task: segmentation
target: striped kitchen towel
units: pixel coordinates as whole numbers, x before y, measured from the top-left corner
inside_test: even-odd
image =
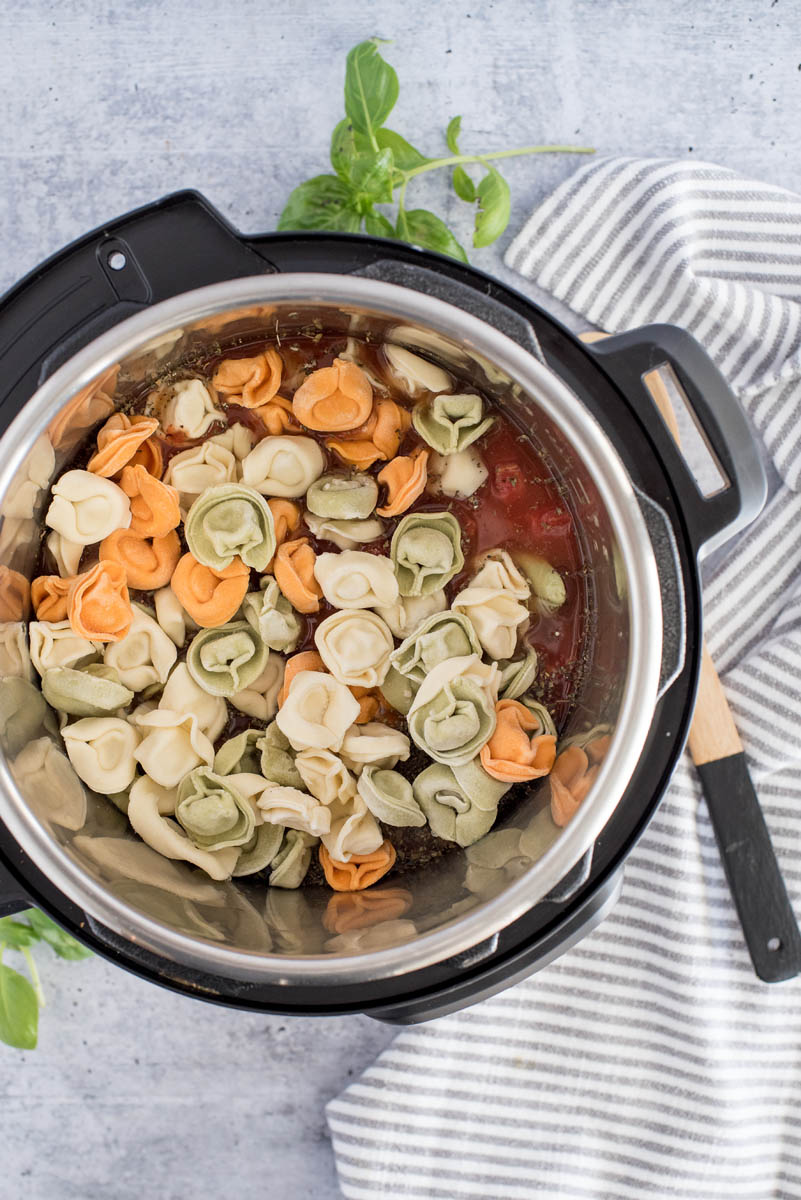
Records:
[[[757,980],[744,947],[697,778],[685,757],[658,812],[627,863],[622,898],[604,923],[575,948],[531,979],[473,1008],[403,1032],[365,1073],[327,1108],[342,1192],[348,1198],[405,1197],[411,1200],[526,1200],[530,1197],[639,1200],[646,1196],[702,1200],[763,1200],[801,1196],[801,980],[770,986]],[[507,261],[599,326],[615,331],[666,319],[693,331],[727,374],[759,429],[783,480],[753,528],[717,558],[705,581],[706,634],[734,712],[791,897],[801,911],[801,384],[801,199],[709,164],[618,159],[597,161],[574,176],[537,210],[509,250]]]

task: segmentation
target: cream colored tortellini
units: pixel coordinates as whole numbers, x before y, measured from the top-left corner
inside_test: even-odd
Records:
[[[315,644],[324,663],[336,680],[348,686],[374,687],[380,685],[386,676],[394,643],[391,633],[379,616],[368,610],[340,610],[322,621],[315,631]]]
[[[319,517],[307,510],[304,516],[305,523],[313,535],[319,539],[329,541],[342,550],[354,549],[359,545],[371,543],[383,537],[384,533],[384,524],[380,518],[372,517],[361,520],[350,520]]]
[[[152,779],[146,776],[136,780],[131,789],[128,810],[128,819],[135,832],[153,849],[166,858],[188,862],[200,868],[213,879],[220,881],[230,878],[239,856],[239,847],[230,847],[216,851],[197,848],[174,818],[177,795],[177,788],[161,786]]]
[[[164,482],[178,489],[182,511],[187,511],[196,498],[208,488],[237,481],[238,475],[238,462],[233,452],[213,437],[194,447],[181,452],[171,458],[164,477]]]
[[[340,609],[361,609],[393,605],[398,597],[398,585],[391,559],[357,550],[347,550],[337,554],[323,553],[316,558],[314,573],[326,600],[334,607]]]
[[[227,721],[227,711],[225,700],[221,697],[212,695],[198,685],[190,674],[185,663],[181,662],[174,667],[165,685],[158,703],[158,708],[180,714],[192,714],[196,719],[198,728],[212,743],[219,737]]]
[[[242,477],[244,482],[263,494],[276,497],[296,498],[304,495],[312,484],[323,472],[325,463],[322,451],[315,440],[304,436],[277,435],[264,437],[242,462]]]
[[[261,494],[249,486],[230,483],[207,488],[193,503],[186,517],[184,532],[189,549],[197,561],[218,571],[224,571],[237,557],[248,566],[264,572],[275,553],[276,539],[272,512]]]
[[[106,646],[104,659],[106,664],[116,671],[121,683],[135,693],[156,684],[163,684],[176,661],[177,651],[173,642],[150,615],[137,605],[133,605],[131,626],[126,636],[119,641]]]
[[[133,714],[132,721],[143,738],[135,749],[135,757],[147,775],[162,787],[173,788],[192,770],[201,765],[211,766],[214,759],[214,751],[210,739],[201,731],[197,717],[191,712],[182,713],[158,708],[151,711]]]
[[[101,794],[124,791],[130,785],[136,774],[136,753],[140,740],[140,731],[125,719],[111,717],[85,718],[63,727],[61,732],[69,759],[79,777],[92,789]]]
[[[401,596],[421,596],[441,589],[463,568],[464,560],[461,545],[461,532],[457,519],[450,513],[410,513],[400,521],[392,538],[391,553]]]
[[[70,542],[85,545],[98,543],[117,529],[129,527],[131,518],[129,498],[121,488],[111,481],[88,471],[75,469],[65,472],[52,487],[52,500],[45,518],[46,524]]]
[[[29,637],[30,659],[39,674],[43,675],[46,670],[57,667],[74,667],[97,658],[102,650],[102,645],[83,638],[74,633],[68,620],[57,622],[35,621],[29,624]]]
[[[411,750],[409,738],[401,731],[381,722],[367,722],[361,725],[352,725],[344,736],[340,753],[342,760],[348,768],[358,774],[368,765],[384,768],[392,768],[400,761],[405,761],[409,758]]]
[[[39,816],[75,833],[85,825],[87,814],[87,799],[85,790],[72,764],[48,737],[41,737],[27,743],[12,762],[11,771],[23,795],[30,806]]]
[[[378,849],[383,841],[383,834],[375,818],[368,808],[363,798],[357,791],[348,801],[336,800],[330,806],[331,825],[329,832],[322,835],[321,840],[333,859],[339,862],[347,862],[355,854],[369,854]]]
[[[67,715],[83,717],[110,715],[130,704],[134,697],[134,692],[122,685],[114,669],[101,664],[90,664],[80,670],[66,667],[51,668],[43,674],[41,684],[42,694],[50,706]]]
[[[410,396],[422,391],[438,393],[448,390],[451,385],[451,379],[448,373],[440,367],[405,348],[388,342],[384,349],[393,378]]]
[[[494,732],[496,724],[495,706],[499,674],[497,665],[483,665],[477,655],[443,661],[430,672],[417,693],[407,718],[410,735],[417,745],[435,761],[452,765],[462,765],[475,757]]]
[[[389,627],[395,637],[405,639],[417,631],[426,619],[436,613],[443,612],[448,606],[445,589],[439,589],[428,594],[419,596],[401,597],[391,606],[376,606],[376,610]]]
[[[475,394],[447,394],[435,396],[416,405],[412,415],[413,424],[419,435],[439,454],[446,455],[462,451],[487,432],[493,423],[493,417],[484,417],[484,406],[481,397]]]
[[[300,776],[307,791],[323,804],[330,805],[335,801],[346,802],[354,797],[356,790],[356,781],[340,759],[329,750],[307,749],[299,752],[295,758],[295,767]]]
[[[331,815],[328,807],[320,803],[311,795],[294,788],[275,785],[268,786],[258,799],[256,803],[264,821],[291,829],[299,830],[315,836],[328,833],[331,825]]]
[[[302,629],[301,619],[287,599],[283,596],[275,579],[271,576],[265,576],[261,581],[261,591],[248,593],[245,597],[242,606],[243,616],[258,634],[266,646],[283,654],[291,653],[296,648]]]
[[[453,498],[464,499],[473,495],[488,479],[488,471],[479,452],[473,447],[447,455],[433,454],[428,464],[429,478],[431,485],[430,490]]]
[[[419,685],[438,664],[447,659],[468,656],[472,654],[481,655],[481,647],[470,621],[462,613],[446,611],[431,616],[391,654],[390,661],[396,669]]]
[[[32,665],[29,649],[29,643],[25,623],[21,622],[0,622],[0,677],[6,678],[10,676],[28,679],[33,679]]]
[[[322,518],[345,519],[368,519],[372,513],[378,500],[378,486],[374,478],[362,472],[347,472],[341,471],[324,474],[311,484],[306,494],[306,505],[310,512]]]
[[[237,776],[222,777],[205,766],[199,766],[188,773],[178,786],[175,813],[176,818],[194,845],[201,849],[212,851],[242,846],[250,840],[255,830],[256,820],[253,806],[240,792],[233,781]],[[260,788],[264,781],[256,777],[257,784]]]
[[[420,827],[426,824],[426,818],[414,797],[412,784],[397,771],[367,765],[358,779],[358,791],[371,813],[384,824],[397,827]]]
[[[300,887],[307,873],[311,860],[312,847],[317,844],[318,838],[300,830],[285,829],[279,850],[272,861],[269,882],[271,888],[295,889]]]
[[[285,661],[280,654],[268,651],[266,664],[261,674],[246,687],[228,698],[233,707],[254,718],[265,721],[273,719],[278,707],[278,695],[283,685],[285,669]]]
[[[190,674],[199,686],[214,695],[231,697],[250,687],[263,672],[268,662],[268,650],[259,636],[247,622],[234,622],[220,627],[201,630],[195,637],[188,648],[186,661]]]
[[[432,833],[438,837],[455,842],[464,847],[471,845],[485,835],[496,821],[499,800],[511,785],[494,780],[483,769],[476,758],[460,765],[449,766],[435,762],[418,775],[413,786],[414,796],[428,820]]]
[[[199,379],[180,380],[172,385],[170,398],[163,412],[162,423],[165,428],[179,430],[192,439],[203,437],[214,423],[225,419],[223,412],[215,407],[215,399],[207,385]]]
[[[83,543],[71,541],[53,529],[47,536],[46,545],[55,562],[59,575],[64,579],[78,574],[80,562],[84,547]]]
[[[193,619],[182,606],[171,586],[169,585],[154,592],[153,597],[157,622],[178,648],[183,647],[188,632],[195,631],[198,627]]]
[[[506,551],[496,549],[485,557],[483,564],[468,586],[457,594],[453,602],[453,610],[464,612],[473,626],[481,644],[487,655],[496,660],[509,660],[514,653],[518,637],[528,624],[530,614],[526,603],[530,594],[529,587]]]
[[[209,439],[209,443],[219,446],[228,451],[233,455],[237,463],[237,472],[241,475],[241,463],[253,448],[256,440],[254,433],[246,426],[236,422],[223,432]]]
[[[336,751],[340,749],[347,730],[352,726],[360,712],[359,704],[347,687],[328,674],[314,671],[302,671],[293,678],[288,693],[276,717],[278,727],[295,750],[328,749]]]
[[[51,441],[45,433],[37,438],[10,486],[3,501],[3,516],[5,522],[16,519],[29,520],[34,517],[41,497],[49,486],[55,469],[55,454]]]

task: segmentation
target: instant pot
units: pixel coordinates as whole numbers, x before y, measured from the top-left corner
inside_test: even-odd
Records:
[[[684,743],[691,717],[701,652],[701,602],[697,559],[753,519],[764,501],[765,481],[758,450],[737,403],[707,356],[690,336],[670,326],[651,326],[586,346],[541,308],[491,277],[458,262],[387,240],[334,233],[285,233],[242,238],[198,193],[181,192],[115,221],[61,251],[18,284],[0,303],[0,568],[4,584],[0,649],[3,674],[35,677],[25,654],[25,582],[34,573],[49,485],[95,426],[164,372],[188,371],[201,358],[262,340],[335,339],[404,345],[496,399],[549,464],[580,533],[589,620],[585,670],[562,736],[580,739],[599,729],[612,735],[596,781],[574,819],[561,831],[550,820],[547,782],[539,781],[503,808],[495,829],[477,844],[345,900],[320,887],[286,891],[245,880],[216,884],[186,864],[165,860],[132,836],[122,813],[81,786],[62,754],[52,713],[26,746],[0,747],[0,901],[4,913],[39,905],[94,951],[162,986],[231,1007],[290,1014],[366,1013],[398,1024],[423,1020],[483,999],[551,961],[602,919],[619,895],[624,860],[657,807]],[[687,403],[717,463],[720,486],[703,496],[651,398],[647,382],[654,370]]]

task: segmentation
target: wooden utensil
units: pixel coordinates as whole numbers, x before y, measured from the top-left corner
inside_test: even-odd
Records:
[[[750,775],[738,730],[708,648],[704,640],[696,703],[687,745],[699,775],[726,876],[755,972],[765,982],[779,982],[801,974],[801,935]],[[643,379],[676,443],[680,445],[679,429],[669,392],[658,369],[647,373]],[[594,331],[580,336],[588,343],[609,335]]]

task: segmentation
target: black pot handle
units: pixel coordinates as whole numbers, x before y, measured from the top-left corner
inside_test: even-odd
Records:
[[[31,902],[14,876],[0,862],[0,918],[16,914],[30,907]]]
[[[274,266],[240,238],[238,234],[199,193],[182,190],[110,222],[63,249],[23,279],[0,300],[0,375],[5,391],[0,403],[0,423],[8,424],[41,382],[81,347],[134,312],[185,291],[227,279],[275,271]]]
[[[759,444],[739,403],[720,372],[698,342],[687,332],[675,326],[654,324],[593,342],[587,348],[635,408],[654,442],[671,478],[675,481],[695,549],[708,554],[756,518],[767,497],[767,481]],[[643,377],[662,366],[670,366],[683,393],[683,399],[725,476],[725,485],[715,494],[704,497],[654,402]]]

